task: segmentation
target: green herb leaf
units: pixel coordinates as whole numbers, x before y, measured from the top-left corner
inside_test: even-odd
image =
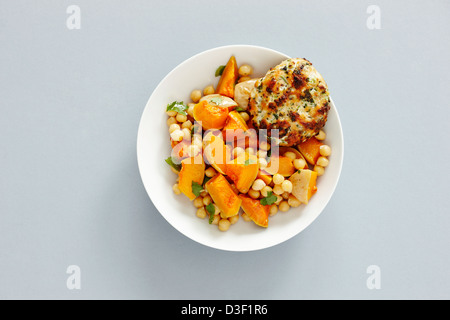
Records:
[[[271,190],[270,192],[268,192],[267,196],[261,199],[260,202],[263,205],[271,205],[277,201],[277,197],[276,194],[275,196]]]
[[[213,178],[209,177],[208,177],[205,175],[202,185],[205,186],[206,183],[211,179]]]
[[[235,108],[234,111],[241,112],[247,111],[242,108],[238,106],[238,107]]]
[[[256,162],[252,159],[249,159],[245,160],[245,161],[244,165],[247,166],[251,164],[255,164]]]
[[[194,181],[192,181],[192,191],[196,197],[200,196],[200,193],[204,190],[202,186],[203,185],[201,185]]]
[[[222,75],[225,68],[225,65],[222,65],[218,67],[215,72],[215,77],[221,76]]]
[[[188,106],[183,103],[185,102],[179,102],[175,101],[170,104],[167,105],[166,110],[167,111],[175,111],[179,113],[180,114],[187,115],[186,109],[187,111],[188,107]]]
[[[173,162],[172,157],[167,157],[169,158],[165,159],[165,162],[175,169],[176,171],[180,171],[182,167],[181,164],[177,164]]]
[[[211,98],[210,101],[211,102],[215,103],[216,105],[220,105],[223,101],[224,100],[220,97],[213,97],[215,98]]]
[[[208,212],[210,216],[209,217],[209,224],[213,224],[212,223],[214,219],[215,211],[215,206],[211,203],[209,203],[206,207],[206,211]]]

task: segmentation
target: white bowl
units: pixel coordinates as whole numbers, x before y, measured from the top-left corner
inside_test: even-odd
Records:
[[[170,72],[159,84],[150,97],[145,108],[140,122],[137,141],[137,156],[140,173],[146,190],[154,205],[166,220],[181,233],[193,240],[210,247],[232,251],[250,251],[270,247],[288,240],[302,231],[316,219],[328,203],[336,187],[342,167],[344,146],[341,125],[336,107],[332,101],[325,130],[327,134],[326,143],[332,147],[330,162],[323,176],[319,177],[317,183],[318,190],[309,203],[269,218],[269,228],[263,228],[241,219],[226,232],[219,231],[216,225],[208,225],[208,219],[200,219],[196,217],[196,209],[185,195],[175,195],[171,188],[176,182],[176,176],[165,162],[171,151],[165,109],[168,104],[175,100],[189,102],[192,89],[201,89],[211,84],[216,85],[218,80],[214,75],[218,66],[226,64],[231,55],[235,55],[239,65],[249,63],[254,69],[254,76],[262,76],[272,67],[289,57],[279,52],[261,47],[245,45],[231,45],[212,49],[198,54],[186,60]]]

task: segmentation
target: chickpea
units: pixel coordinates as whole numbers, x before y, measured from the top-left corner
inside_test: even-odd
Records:
[[[248,147],[250,148],[246,148],[245,151],[249,154],[255,155],[256,153],[254,148]]]
[[[204,196],[202,201],[204,206],[205,206],[209,205],[212,201],[212,199],[210,195],[206,195],[205,198]]]
[[[170,117],[176,117],[177,113],[176,111],[166,111],[166,114]]]
[[[186,121],[187,121],[187,116],[183,114],[179,114],[181,113],[177,114],[176,119],[178,122],[182,123]]]
[[[212,94],[216,93],[215,92],[215,90],[213,86],[212,85],[208,85],[210,86],[205,87],[203,91],[203,95],[206,96]]]
[[[258,150],[257,153],[257,157],[260,158],[266,158],[267,156],[267,151],[262,150]]]
[[[245,152],[245,150],[244,149],[240,147],[237,147],[233,149],[233,157],[236,158],[241,154]]]
[[[168,117],[167,124],[169,127],[173,124],[176,124],[177,122],[176,118],[174,117],[170,117],[169,119]]]
[[[272,192],[272,188],[269,186],[265,186],[260,192],[263,197],[267,197],[269,192]]]
[[[193,103],[188,103],[188,108],[187,112],[191,117],[195,116],[194,115],[193,116],[195,104]]]
[[[275,185],[280,185],[285,179],[281,174],[277,173],[273,176],[273,181]]]
[[[266,168],[268,164],[266,159],[264,158],[258,158],[258,160],[259,168],[262,169]]]
[[[181,194],[181,189],[180,191],[179,186],[178,184],[174,184],[172,188],[174,193],[177,195]]]
[[[247,222],[251,221],[251,219],[244,211],[241,216],[242,216],[243,220]]]
[[[218,223],[218,226],[219,230],[224,232],[225,231],[229,230],[231,224],[229,220],[227,219],[220,219]]]
[[[288,199],[288,203],[290,206],[296,208],[294,207],[298,207],[302,204],[301,203],[295,196],[291,194]]]
[[[250,118],[249,114],[246,112],[241,112],[239,113],[241,117],[242,117],[245,122],[247,122]]]
[[[200,153],[201,152],[201,148],[200,148],[196,145],[193,144],[191,145],[187,148],[187,152],[190,157],[194,157]]]
[[[181,128],[185,129],[184,128],[191,130],[192,125],[193,125],[191,121],[190,120],[186,120],[188,121],[183,122],[181,126]]]
[[[178,130],[173,131],[170,135],[171,139],[174,141],[179,141],[183,140],[184,135],[183,131],[178,129]]]
[[[199,90],[193,90],[191,93],[190,97],[193,102],[196,103],[200,100],[202,96],[202,92]]]
[[[277,199],[274,204],[279,205],[283,199],[282,196],[278,195],[276,195],[277,197]]]
[[[328,145],[321,145],[319,149],[319,151],[321,155],[322,156],[323,156],[327,157],[331,155],[331,147]]]
[[[213,167],[209,167],[209,168],[205,170],[205,175],[210,178],[214,177],[216,175],[216,171]]]
[[[313,169],[313,172],[314,170],[317,174],[317,176],[322,176],[324,173],[324,168],[318,165],[315,165]]]
[[[201,207],[197,209],[196,216],[201,219],[204,219],[207,215],[207,213],[204,207]]]
[[[284,200],[287,200],[289,197],[290,193],[286,192],[283,192],[281,195]]]
[[[258,199],[260,196],[260,191],[254,190],[255,189],[250,189],[248,192],[248,194],[251,198],[256,199]]]
[[[220,210],[216,204],[214,203],[213,205],[215,209],[215,213],[213,214],[218,215],[219,215],[221,211]]]
[[[169,132],[170,134],[175,131],[177,130],[181,130],[180,125],[176,123],[172,124],[169,127]]]
[[[257,190],[257,191],[261,190],[266,186],[265,182],[261,179],[256,179],[253,183],[252,188],[253,190]]]
[[[327,167],[329,163],[329,161],[326,157],[322,156],[320,156],[317,161],[316,164],[317,165],[318,165],[322,167]]]
[[[196,208],[200,208],[203,207],[203,199],[202,197],[198,197],[194,199],[193,203]]]
[[[211,224],[215,225],[219,225],[218,224],[221,219],[220,215],[215,215]]]
[[[289,201],[284,200],[283,202],[282,200],[278,207],[279,210],[283,212],[287,212],[290,208],[290,206],[288,202]]]
[[[240,77],[238,81],[238,83],[246,81],[251,80],[251,77],[247,76],[243,76],[245,77]]]
[[[284,190],[283,190],[281,185],[280,184],[276,184],[273,188],[273,193],[277,195],[282,195],[284,192]]]
[[[305,168],[306,164],[306,161],[302,158],[298,158],[300,159],[295,159],[293,162],[295,169],[297,170]]]
[[[318,134],[314,137],[318,140],[325,140],[326,136],[326,133],[322,130],[320,130]]]
[[[185,140],[189,140],[190,142],[191,138],[191,133],[189,129],[185,128],[181,129],[181,130],[183,133],[183,139]]]
[[[250,65],[246,64],[244,64],[239,67],[238,72],[241,77],[245,77],[251,75],[253,71],[253,69]]]
[[[272,204],[270,208],[270,209],[269,215],[271,216],[275,216],[273,215],[277,214],[278,210],[278,206],[276,204]]]
[[[292,192],[293,186],[292,182],[288,180],[284,180],[286,181],[283,181],[281,185],[283,190],[286,192],[290,193]]]
[[[232,225],[236,223],[237,223],[237,222],[239,219],[239,214],[238,214],[236,215],[235,215],[231,217],[228,218],[228,219]]]
[[[206,190],[202,190],[200,193],[200,197],[204,198],[205,197],[209,195],[209,194]]]
[[[286,157],[287,157],[293,161],[296,159],[296,154],[294,152],[288,151],[289,152],[285,152],[284,155]]]
[[[266,151],[270,150],[270,146],[271,147],[269,143],[266,141],[260,141],[259,146],[260,150]]]

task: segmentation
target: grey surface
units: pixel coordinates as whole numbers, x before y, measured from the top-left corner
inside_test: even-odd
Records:
[[[191,299],[450,299],[449,209],[450,67],[449,59],[450,1],[431,1],[256,1],[10,1],[0,0],[0,296],[4,299]],[[255,44],[311,60],[326,79],[341,116],[345,140],[345,156],[341,179],[332,200],[319,218],[301,234],[280,245],[256,252],[238,253],[220,251],[197,244],[179,233],[162,218],[151,203],[141,183],[136,160],[136,136],[141,113],[153,89],[170,70],[187,58],[206,49],[229,44]],[[66,8],[73,3],[81,8],[81,30],[68,30]],[[381,8],[381,30],[368,30],[366,8],[373,3]],[[68,290],[66,269],[70,264],[81,267],[81,290]],[[381,268],[381,289],[368,290],[366,268],[375,264]]]

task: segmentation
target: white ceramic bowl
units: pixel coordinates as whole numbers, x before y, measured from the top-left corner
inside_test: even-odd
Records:
[[[325,129],[327,134],[326,143],[332,147],[332,154],[329,158],[330,162],[323,176],[319,177],[317,183],[318,190],[307,205],[302,205],[297,208],[292,208],[286,213],[281,212],[270,218],[268,229],[259,227],[252,222],[245,222],[242,218],[226,232],[219,231],[216,225],[208,225],[208,219],[200,219],[196,217],[196,209],[185,195],[175,195],[171,188],[176,182],[176,176],[165,162],[171,151],[168,134],[166,106],[173,101],[190,102],[190,94],[193,89],[201,89],[210,84],[216,85],[218,81],[214,74],[218,66],[226,64],[231,55],[235,55],[238,65],[249,63],[254,69],[254,76],[262,76],[272,67],[289,57],[279,52],[261,47],[245,45],[231,45],[212,49],[198,54],[186,60],[170,72],[159,84],[150,97],[142,115],[139,127],[137,143],[137,156],[140,173],[146,190],[156,208],[171,225],[188,238],[210,247],[232,251],[248,251],[266,248],[283,242],[298,234],[313,222],[326,206],[336,187],[342,167],[344,147],[341,125],[336,107],[332,102]]]

